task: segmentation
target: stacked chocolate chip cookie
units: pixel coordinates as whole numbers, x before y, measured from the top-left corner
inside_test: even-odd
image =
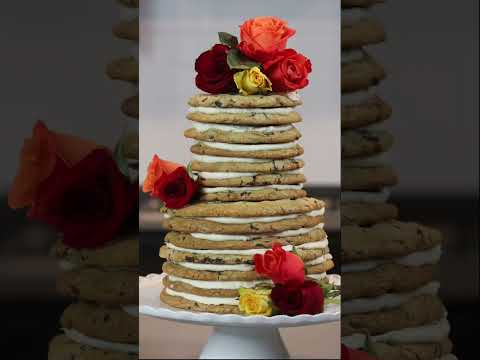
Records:
[[[326,272],[334,266],[328,247],[327,235],[323,229],[325,206],[322,201],[307,197],[301,185],[306,181],[302,171],[304,164],[300,157],[304,150],[297,142],[301,135],[293,124],[302,121],[295,107],[302,104],[297,94],[273,94],[269,95],[194,95],[189,102],[190,108],[187,118],[192,121],[192,128],[185,131],[185,136],[196,141],[191,148],[193,155],[190,169],[201,185],[199,201],[180,210],[166,210],[164,226],[170,231],[165,238],[166,245],[161,248],[160,255],[168,260],[162,267],[166,275],[161,299],[169,305],[187,310],[229,314],[241,314],[239,307],[239,289],[244,288],[254,289],[272,286],[271,280],[258,274],[255,270],[253,258],[255,254],[263,254],[277,242],[287,251],[293,251],[304,260],[307,276],[322,283],[328,281]]]
[[[125,224],[122,234],[105,246],[93,249],[78,249],[70,247],[59,239],[52,250],[53,255],[59,259],[62,271],[58,279],[57,287],[61,294],[75,300],[66,308],[60,319],[60,325],[64,333],[56,337],[51,341],[49,349],[49,360],[76,360],[91,359],[132,360],[138,358],[138,286],[139,244],[136,224],[132,227]],[[107,67],[107,73],[113,78],[127,81],[136,84],[138,80],[138,63],[133,57],[117,59]],[[120,150],[132,174],[138,169],[138,135],[134,132],[128,132],[120,142],[123,146]],[[135,20],[122,21],[113,31],[118,36],[138,43],[138,16]],[[122,108],[125,113],[133,117],[138,117],[138,97],[133,97],[124,101]],[[120,1],[131,13],[133,19],[138,12],[138,1],[125,1]]]
[[[445,309],[437,295],[439,284],[435,279],[435,270],[440,259],[442,236],[437,230],[414,223],[398,221],[398,207],[388,202],[390,188],[397,183],[397,176],[388,163],[388,152],[393,144],[393,136],[387,129],[387,122],[393,110],[377,93],[376,85],[385,78],[385,71],[368,52],[367,47],[385,40],[384,26],[373,17],[371,9],[380,0],[342,0],[342,242],[342,341],[348,346],[355,348],[366,348],[367,333],[373,342],[369,347],[379,359],[418,359],[427,360],[456,358],[450,354],[452,346],[448,338],[449,328]]]

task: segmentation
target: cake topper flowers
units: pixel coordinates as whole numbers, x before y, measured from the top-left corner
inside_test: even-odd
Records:
[[[202,53],[195,61],[195,69],[197,73],[195,82],[198,88],[208,93],[214,94],[238,92],[242,95],[267,94],[271,92],[288,92],[298,90],[307,86],[309,82],[308,76],[312,69],[310,60],[293,49],[287,48],[288,39],[295,35],[296,31],[288,26],[287,21],[271,16],[251,18],[240,25],[240,42],[235,35],[224,32],[219,32],[219,44],[215,44],[211,49]]]

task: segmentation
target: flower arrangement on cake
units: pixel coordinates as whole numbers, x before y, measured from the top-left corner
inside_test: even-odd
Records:
[[[259,17],[248,20],[240,26],[240,38],[225,32],[219,32],[219,43],[201,54],[195,61],[196,86],[205,92],[194,96],[189,100],[190,109],[187,117],[193,125],[184,135],[196,141],[191,150],[194,156],[187,167],[152,156],[142,190],[163,202],[164,226],[169,230],[159,255],[167,260],[163,265],[164,283],[161,300],[171,306],[192,311],[232,314],[270,316],[280,314],[292,316],[323,313],[325,302],[339,302],[339,287],[331,283],[326,273],[334,266],[328,247],[328,240],[324,228],[325,202],[308,197],[302,185],[306,180],[303,174],[303,149],[296,141],[302,136],[293,124],[302,120],[295,107],[302,104],[297,91],[307,86],[312,68],[310,60],[293,49],[287,48],[287,41],[296,33],[284,20],[273,17]]]

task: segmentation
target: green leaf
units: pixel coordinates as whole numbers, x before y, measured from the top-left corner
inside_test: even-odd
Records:
[[[130,168],[129,168],[127,160],[125,159],[123,147],[124,146],[123,141],[123,139],[120,139],[118,143],[116,144],[113,155],[116,163],[120,171],[125,177],[130,178]]]
[[[227,57],[227,62],[230,68],[230,69],[241,70],[246,70],[255,67],[259,67],[262,65],[250,59],[241,53],[239,49],[235,48],[230,50],[229,51]]]
[[[220,42],[220,43],[228,46],[231,48],[236,48],[238,45],[238,38],[235,36],[226,32],[219,32],[218,34]]]
[[[190,161],[187,166],[187,171],[190,177],[195,181],[197,181],[198,177],[198,175],[193,172],[192,168],[192,164]]]

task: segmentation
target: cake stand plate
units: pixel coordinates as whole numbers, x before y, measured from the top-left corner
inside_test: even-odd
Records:
[[[164,274],[152,274],[139,278],[139,314],[185,323],[213,326],[214,330],[202,351],[199,359],[288,359],[289,356],[278,330],[280,328],[312,325],[337,321],[340,319],[340,305],[327,305],[323,313],[315,315],[301,315],[292,317],[281,315],[271,317],[257,316],[226,315],[206,313],[197,313],[176,309],[167,305],[160,301],[160,294],[163,288],[162,280]]]

